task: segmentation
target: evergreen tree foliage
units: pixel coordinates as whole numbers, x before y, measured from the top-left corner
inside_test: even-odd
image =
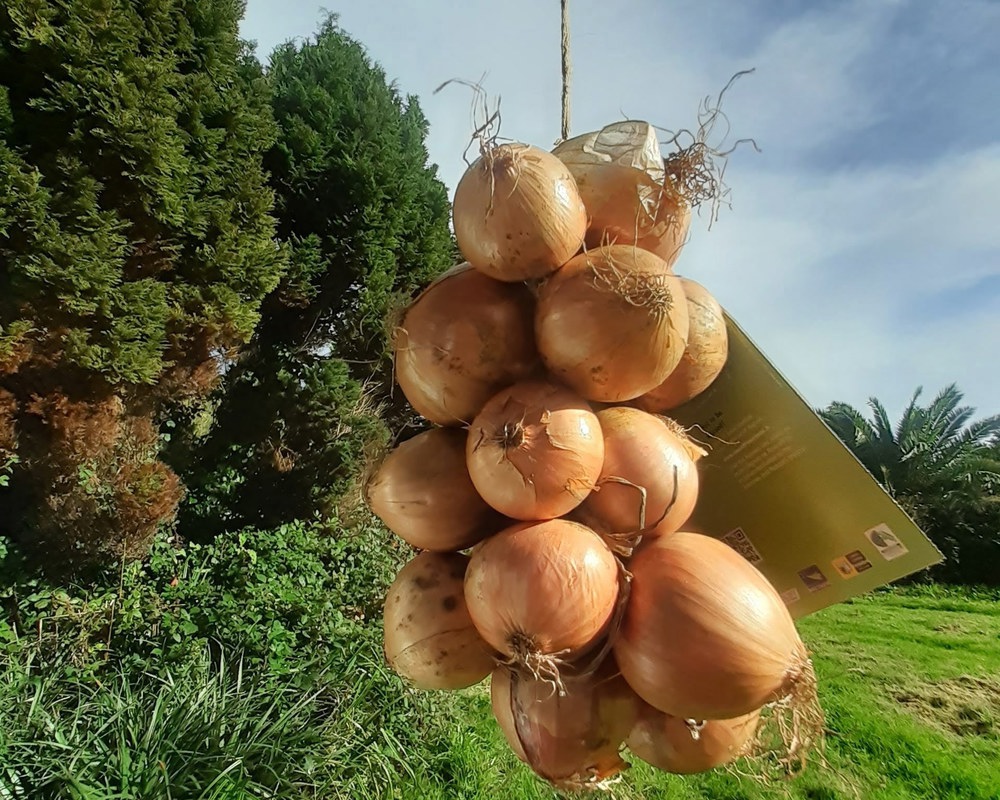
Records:
[[[71,557],[77,562],[142,553],[159,524],[173,516],[182,491],[177,477],[159,458],[161,421],[166,410],[199,400],[217,384],[220,362],[249,340],[258,322],[261,301],[276,287],[285,263],[274,237],[273,199],[260,162],[275,136],[262,77],[237,32],[244,5],[236,0],[6,0],[0,7],[0,461],[17,459],[8,487],[0,490],[0,530],[13,533],[46,558]]]
[[[328,513],[354,480],[370,447],[387,441],[386,419],[404,406],[391,390],[392,378],[385,321],[394,307],[453,262],[455,252],[449,228],[449,200],[424,147],[428,124],[415,97],[402,98],[379,65],[329,16],[311,41],[281,45],[272,55],[268,74],[279,137],[265,161],[276,196],[280,238],[290,252],[290,268],[278,289],[268,299],[251,347],[229,374],[208,436],[178,449],[178,463],[193,491],[183,529],[208,533],[250,525],[268,527]]]

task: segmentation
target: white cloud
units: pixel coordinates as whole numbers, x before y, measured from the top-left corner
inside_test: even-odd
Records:
[[[738,200],[709,233],[700,225],[677,266],[709,286],[807,398],[818,405],[837,398],[860,404],[871,394],[886,395],[889,406],[900,409],[909,393],[920,383],[930,392],[957,380],[971,403],[988,411],[996,408],[1000,385],[989,352],[1000,344],[1000,297],[989,312],[949,306],[946,292],[973,287],[986,278],[1000,275],[1000,227],[990,223],[990,193],[1000,180],[1000,145],[907,168],[888,166],[834,175],[807,172],[757,173],[747,168],[734,175]]]

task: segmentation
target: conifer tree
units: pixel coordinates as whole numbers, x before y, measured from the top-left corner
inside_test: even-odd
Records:
[[[234,0],[7,0],[0,7],[0,464],[17,459],[8,487],[0,489],[0,531],[11,533],[46,560],[67,558],[78,564],[142,554],[159,524],[172,518],[182,491],[178,477],[159,458],[162,419],[170,409],[199,401],[216,386],[220,363],[252,337],[262,300],[277,286],[285,259],[274,238],[273,198],[260,163],[275,134],[261,72],[237,34],[244,4]]]
[[[394,304],[454,262],[448,198],[424,147],[429,126],[415,97],[402,98],[378,64],[329,16],[311,41],[280,46],[272,55],[268,74],[279,137],[265,161],[276,196],[280,238],[290,251],[290,267],[278,290],[268,299],[252,345],[228,376],[211,433],[188,452],[194,455],[183,471],[193,490],[184,529],[210,532],[247,525],[267,526],[327,514],[355,477],[370,445],[386,442],[386,417],[402,407],[397,393],[393,398],[385,321]]]

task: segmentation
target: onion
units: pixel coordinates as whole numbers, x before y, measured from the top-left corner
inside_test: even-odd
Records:
[[[456,551],[466,549],[502,527],[505,520],[481,499],[470,478],[466,464],[466,433],[456,428],[435,428],[421,433],[403,442],[388,454],[366,487],[369,506],[388,528],[415,548],[434,551]]]
[[[586,245],[590,248],[613,243],[634,245],[659,255],[670,267],[677,261],[690,227],[691,207],[667,179],[655,128],[647,122],[623,121],[606,126],[600,130],[575,137],[560,144],[553,151],[568,167],[576,182],[589,218]]]
[[[544,520],[561,516],[579,505],[594,487],[603,463],[605,447],[598,419],[587,403],[570,390],[549,382],[536,380],[519,383],[502,391],[489,401],[472,424],[467,441],[467,464],[472,483],[487,503],[508,517],[521,520]]]
[[[681,277],[687,299],[689,318],[689,331],[686,349],[678,365],[660,385],[636,400],[636,405],[648,411],[662,412],[675,408],[692,399],[707,389],[720,374],[728,358],[728,333],[723,310],[714,296],[700,284],[687,278]]]
[[[585,242],[588,248],[611,244],[633,245],[656,254],[671,268],[679,257],[690,228],[691,207],[676,193],[650,180],[645,173],[631,168],[609,165],[595,168],[578,177],[579,192],[589,213],[590,221]]]
[[[464,258],[485,274],[502,281],[519,281],[543,277],[557,269],[579,251],[584,239],[587,222],[586,212],[572,175],[559,159],[542,149],[524,143],[510,143],[485,148],[483,154],[467,169],[456,188],[453,206],[453,220],[457,244]]]
[[[581,788],[614,776],[627,766],[620,756],[621,745],[636,723],[640,701],[622,677],[613,658],[607,657],[592,675],[564,677],[565,694],[554,693],[550,684],[502,665],[495,668],[491,678],[491,697],[493,713],[508,743],[519,759],[528,764],[535,773],[561,789]]]
[[[599,402],[618,402],[633,399],[661,384],[679,362],[685,348],[688,329],[688,312],[681,281],[670,273],[665,261],[642,249],[624,245],[612,245],[578,255],[547,280],[539,290],[535,326],[538,349],[548,370],[586,399]]]
[[[754,738],[761,714],[757,710],[732,720],[710,720],[698,722],[686,720],[663,713],[643,702],[640,707],[638,720],[626,739],[627,746],[636,757],[661,770],[678,774],[690,774],[707,771],[729,763],[746,754]]]
[[[621,627],[613,647],[623,675],[639,696],[658,710],[685,719],[730,719],[745,715],[769,703],[790,698],[793,706],[815,702],[815,679],[806,649],[780,596],[760,572],[728,545],[711,537],[686,531],[645,541],[630,562],[631,592]]]
[[[421,689],[459,689],[478,683],[490,673],[495,664],[493,656],[473,625],[464,599],[463,582],[469,562],[468,557],[458,553],[437,553],[425,552],[416,556],[401,569],[388,591],[384,608],[384,650],[390,668],[414,686]]]
[[[518,523],[480,543],[473,552],[465,582],[465,596],[471,618],[483,638],[513,664],[523,665],[536,677],[549,679],[558,686],[560,682],[559,663],[585,654],[602,638],[615,612],[619,596],[619,563],[600,537],[586,526],[560,518],[551,521]]]
[[[441,275],[426,288],[407,309],[395,333],[395,376],[405,396],[418,414],[438,425],[468,425],[490,397],[502,388],[531,374],[539,366],[532,330],[534,299],[527,286],[492,280],[465,263]]]
[[[691,442],[677,423],[631,407],[611,407],[597,413],[605,443],[605,458],[596,490],[589,495],[581,507],[582,518],[603,534],[628,534],[642,531],[654,535],[664,535],[679,530],[694,511],[699,493],[699,480],[696,461],[706,453]]]

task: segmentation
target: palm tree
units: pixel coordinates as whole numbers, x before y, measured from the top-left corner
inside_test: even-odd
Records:
[[[946,493],[975,503],[996,494],[1000,481],[1000,414],[972,421],[975,408],[960,405],[963,395],[954,383],[941,391],[928,406],[917,405],[923,388],[918,388],[895,426],[891,424],[884,405],[875,397],[868,399],[873,419],[866,419],[858,410],[846,403],[835,402],[818,413],[893,497],[918,497]]]
[[[974,573],[978,583],[984,577],[974,562],[987,555],[991,565],[1000,561],[1000,415],[973,420],[974,408],[961,405],[963,395],[954,383],[946,387],[926,407],[918,403],[923,388],[917,388],[899,420],[893,426],[884,405],[875,397],[868,399],[871,420],[847,403],[835,402],[817,412],[884,488],[908,511],[942,550],[952,565],[939,574],[958,581]],[[997,571],[991,566],[987,576]]]

